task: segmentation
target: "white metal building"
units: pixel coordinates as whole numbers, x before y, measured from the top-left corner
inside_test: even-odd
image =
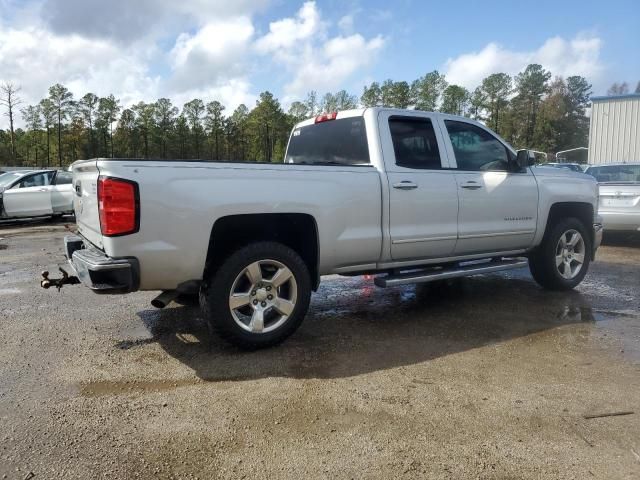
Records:
[[[590,124],[589,140],[588,163],[593,164],[632,162],[640,162],[640,93],[624,95],[593,97]]]

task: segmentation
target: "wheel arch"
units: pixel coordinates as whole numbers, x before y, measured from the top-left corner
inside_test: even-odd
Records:
[[[251,243],[262,241],[274,241],[284,244],[298,253],[306,264],[309,271],[313,290],[317,290],[320,281],[319,270],[319,242],[317,222],[312,215],[301,213],[263,213],[261,214],[243,214],[226,216],[217,219],[212,227],[203,275],[203,279],[209,278],[225,258],[235,251]]]
[[[594,217],[594,208],[592,204],[587,202],[558,202],[551,205],[545,227],[544,235],[547,235],[559,219],[572,217],[579,219],[583,224],[592,246],[595,239],[595,235],[593,227]]]

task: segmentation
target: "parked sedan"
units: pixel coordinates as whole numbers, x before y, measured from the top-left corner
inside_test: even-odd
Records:
[[[537,166],[543,167],[562,168],[581,173],[585,171],[582,165],[575,163],[566,163],[551,162],[547,163],[543,163]]]
[[[73,200],[72,177],[71,172],[59,170],[43,170],[39,171],[28,171],[10,172],[0,175],[0,219],[43,216],[60,216],[66,213],[73,213]]]
[[[595,177],[599,185],[599,213],[603,219],[604,230],[631,231],[640,231],[640,163],[631,163],[627,164],[611,164],[590,166],[585,172]]]

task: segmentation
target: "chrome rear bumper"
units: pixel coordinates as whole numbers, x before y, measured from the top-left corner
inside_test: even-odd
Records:
[[[69,235],[64,238],[66,256],[75,273],[82,283],[97,293],[125,293],[137,290],[139,282],[139,270],[137,258],[123,258],[115,259],[108,256],[103,252],[89,244],[81,236]]]

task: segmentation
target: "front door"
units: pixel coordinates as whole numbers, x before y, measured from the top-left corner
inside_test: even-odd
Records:
[[[381,128],[382,148],[389,186],[389,225],[391,245],[391,256],[394,261],[406,261],[449,256],[454,252],[457,236],[457,214],[458,208],[457,187],[453,173],[448,167],[442,135],[433,116],[419,112],[409,115],[399,115],[382,111],[378,122]]]
[[[5,212],[8,217],[24,217],[48,215],[52,215],[51,190],[52,188],[50,184],[53,172],[45,172],[29,175],[23,178],[12,187],[3,193],[3,203]]]
[[[455,176],[459,197],[458,230],[458,240],[455,250],[456,255],[461,255],[526,249],[532,244],[537,224],[538,196],[537,182],[529,169],[515,171],[514,155],[499,139],[486,129],[469,122],[454,120],[444,120],[444,127],[447,132],[447,145],[451,156],[456,160]]]

